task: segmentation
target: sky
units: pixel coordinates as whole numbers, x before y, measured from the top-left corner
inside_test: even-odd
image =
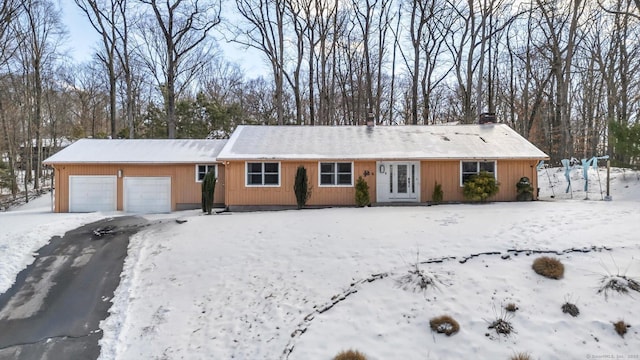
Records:
[[[61,0],[60,5],[62,9],[63,23],[67,28],[69,41],[68,46],[69,54],[75,62],[81,62],[90,61],[98,45],[99,36],[86,17],[86,16],[78,7],[73,0]],[[250,78],[261,76],[269,77],[268,69],[257,51],[252,49],[246,49],[239,45],[221,40],[217,44],[222,50],[227,61],[238,64],[243,69],[246,76]]]

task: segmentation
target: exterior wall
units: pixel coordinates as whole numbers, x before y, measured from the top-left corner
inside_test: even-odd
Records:
[[[262,187],[246,186],[245,161],[231,161],[225,163],[225,177],[226,187],[225,200],[227,206],[296,206],[296,200],[294,190],[295,176],[299,165],[305,166],[312,190],[311,196],[306,205],[311,206],[350,206],[355,205],[355,182],[360,175],[369,183],[371,201],[375,203],[375,188],[376,184],[375,175],[375,161],[354,161],[353,172],[353,186],[343,187],[320,187],[318,176],[318,161],[280,161],[280,187]],[[268,162],[276,162],[273,160],[264,160]]]
[[[427,202],[431,201],[436,181],[442,185],[443,195],[443,202],[464,202],[463,189],[460,185],[460,160],[454,161],[423,161],[421,165],[421,185],[423,193],[422,201]],[[500,189],[498,193],[495,197],[488,199],[491,201],[515,201],[517,196],[516,184],[524,175],[530,179],[534,192],[534,199],[537,199],[537,174],[536,167],[538,160],[498,160],[496,168],[497,174],[497,180],[500,185]]]
[[[354,186],[346,187],[320,187],[318,177],[318,161],[280,161],[280,187],[246,187],[245,161],[232,161],[225,164],[226,174],[226,189],[225,198],[227,206],[296,206],[296,201],[293,189],[296,171],[299,165],[305,166],[313,190],[307,206],[355,206],[355,182],[358,176],[369,172],[364,177],[370,188],[371,203],[376,203],[376,161],[354,161]],[[463,189],[460,185],[460,160],[450,160],[446,161],[421,161],[420,187],[422,203],[431,201],[434,187],[436,182],[442,185],[444,196],[444,202],[464,202]],[[489,201],[515,201],[517,195],[516,184],[522,176],[526,176],[531,180],[534,191],[534,199],[536,199],[537,178],[536,165],[538,160],[498,160],[497,165],[498,181],[500,185],[500,192]],[[277,160],[264,160],[269,163]]]
[[[55,164],[55,197],[54,202],[55,212],[69,212],[69,175],[118,175],[118,170],[122,170],[122,177],[117,179],[117,210],[123,210],[123,178],[139,176],[171,176],[171,207],[173,211],[188,207],[199,207],[201,203],[201,183],[195,181],[196,171],[196,164],[173,164],[151,165],[123,164],[84,164],[80,165],[72,164]],[[225,173],[224,166],[218,163],[218,180],[214,197],[214,204],[224,204],[224,186]]]

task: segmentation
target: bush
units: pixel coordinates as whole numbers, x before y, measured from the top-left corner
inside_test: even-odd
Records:
[[[493,174],[483,171],[476,175],[473,176],[464,183],[463,192],[464,198],[470,201],[477,202],[483,202],[498,193],[499,189],[499,185],[496,180]]]
[[[519,309],[515,303],[509,303],[505,306],[505,310],[509,312],[515,312]]]
[[[301,165],[297,169],[294,185],[294,191],[296,198],[298,210],[305,206],[307,202],[311,195],[311,188],[309,184],[306,168]]]
[[[212,212],[213,202],[216,180],[215,174],[213,170],[210,170],[203,179],[202,186],[202,211],[206,212],[210,215]]]
[[[536,259],[533,263],[532,267],[535,272],[540,275],[553,279],[559,279],[563,277],[564,271],[564,267],[560,260],[553,258],[544,256]]]
[[[515,354],[509,359],[512,360],[531,360],[531,356],[527,353],[521,352],[516,354]]]
[[[362,176],[359,176],[356,182],[355,191],[355,202],[358,207],[362,207],[370,205],[369,185],[363,178]]]
[[[630,289],[640,293],[640,283],[637,281],[624,275],[608,275],[602,277],[601,281],[601,285],[597,293],[601,293],[605,295],[605,298],[607,298],[609,292],[615,292],[624,294],[628,294]]]
[[[574,304],[567,302],[564,304],[563,304],[561,308],[563,313],[567,313],[574,317],[578,316],[579,315],[579,311],[578,307]]]
[[[335,356],[333,360],[366,360],[366,356],[358,351],[350,350],[346,351],[344,351]]]
[[[442,185],[436,182],[434,188],[432,195],[432,202],[436,203],[437,204],[442,202],[443,200],[443,194]]]
[[[615,330],[622,338],[626,334],[627,330],[630,326],[623,321],[621,320],[619,321],[614,323],[613,325],[615,329]]]
[[[517,200],[520,201],[529,201],[533,200],[533,187],[531,186],[529,178],[525,177],[522,177],[516,185],[517,191]]]
[[[459,325],[457,321],[450,316],[445,315],[430,319],[430,328],[434,331],[438,333],[443,333],[449,336],[458,332],[459,330]]]

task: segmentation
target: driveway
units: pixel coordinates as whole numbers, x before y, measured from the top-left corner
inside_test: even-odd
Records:
[[[149,223],[140,217],[118,217],[105,219],[68,232],[61,238],[56,236],[45,246],[39,250],[35,262],[20,273],[11,289],[0,296],[0,359],[96,359],[100,352],[98,341],[102,336],[98,323],[107,317],[114,291],[119,283],[130,236]]]

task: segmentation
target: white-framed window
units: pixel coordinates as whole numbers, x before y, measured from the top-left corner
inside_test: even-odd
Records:
[[[473,176],[479,174],[482,170],[492,174],[496,177],[496,161],[460,161],[460,186],[464,186],[464,184],[467,180]]]
[[[246,162],[246,186],[265,186],[280,187],[280,162]]]
[[[202,182],[206,174],[210,171],[214,171],[215,176],[216,178],[218,177],[217,166],[216,164],[197,164],[196,167],[196,182]]]
[[[353,186],[353,162],[319,162],[319,186]]]

